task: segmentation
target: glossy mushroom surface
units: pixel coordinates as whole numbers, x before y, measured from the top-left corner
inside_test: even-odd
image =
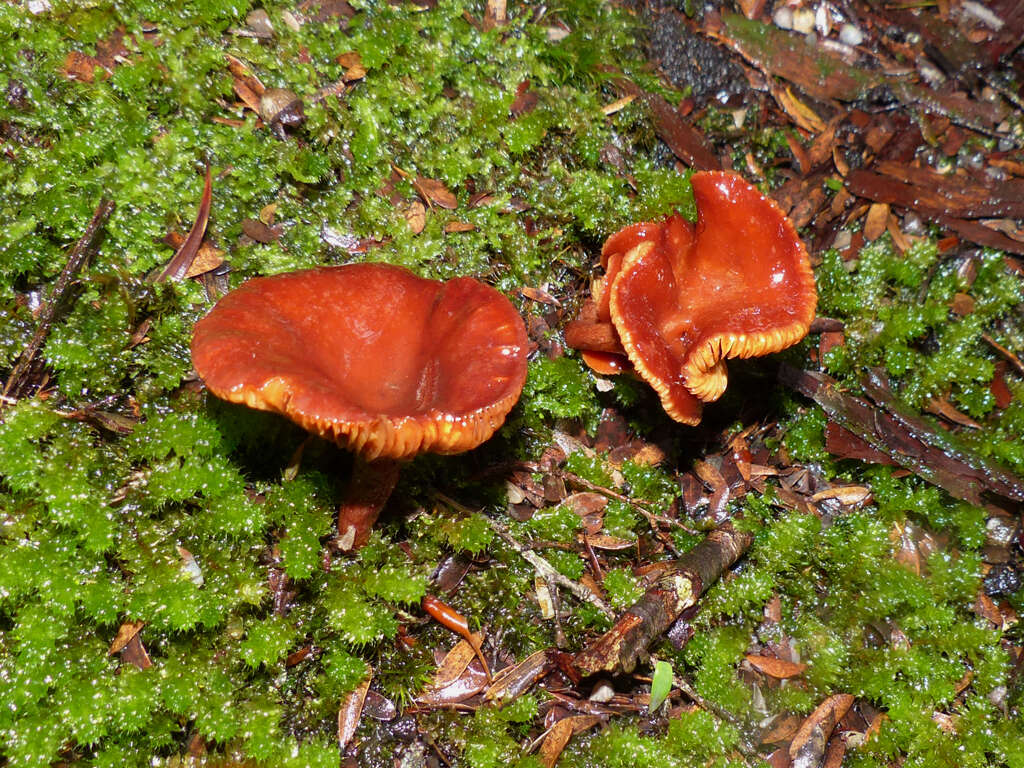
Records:
[[[490,437],[516,402],[525,380],[527,340],[524,325],[513,305],[499,292],[469,277],[442,283],[418,277],[406,269],[381,263],[320,268],[254,279],[222,298],[208,315],[196,324],[192,345],[193,364],[211,392],[224,399],[281,414],[369,460],[381,458],[404,459],[421,452],[454,453],[472,449]]]
[[[637,223],[620,231],[607,240],[601,256],[607,274],[595,283],[593,324],[573,329],[575,335],[601,339],[603,324],[611,323],[634,370],[657,391],[669,416],[683,423],[697,424],[701,417],[701,403],[718,399],[727,385],[726,358],[766,355],[790,346],[805,335],[815,314],[817,295],[808,255],[791,222],[773,202],[736,174],[728,172],[700,172],[691,178],[698,215],[696,225],[676,214],[662,221]],[[603,340],[597,352],[614,353]]]

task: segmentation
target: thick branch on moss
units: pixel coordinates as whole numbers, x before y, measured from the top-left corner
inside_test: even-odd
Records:
[[[706,539],[680,559],[667,563],[664,571],[640,600],[628,609],[608,632],[577,655],[573,664],[585,675],[618,669],[630,673],[645,650],[666,631],[685,609],[695,605],[701,594],[746,552],[752,541],[752,535],[735,529],[731,523],[726,523],[711,532]]]
[[[986,458],[955,444],[951,435],[931,426],[896,400],[884,376],[879,371],[870,371],[862,384],[865,391],[877,404],[839,391],[835,380],[824,374],[782,366],[779,376],[781,381],[819,404],[831,419],[897,463],[958,498],[976,505],[982,504],[981,494],[986,491],[1016,501],[1024,501],[1024,480]]]

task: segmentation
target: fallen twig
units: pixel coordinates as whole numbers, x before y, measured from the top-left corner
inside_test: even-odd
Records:
[[[640,600],[628,609],[608,632],[577,655],[573,665],[584,675],[619,669],[630,673],[649,645],[662,635],[684,610],[694,605],[707,588],[748,549],[753,539],[752,534],[735,529],[731,522],[726,522],[710,532],[704,540],[681,558],[664,564],[663,572]]]
[[[114,208],[113,201],[102,198],[84,232],[73,248],[62,271],[53,286],[40,314],[36,330],[8,377],[2,391],[3,399],[0,403],[12,402],[9,398],[17,398],[29,393],[22,390],[26,379],[35,366],[38,354],[44,343],[57,314],[62,299],[90,253],[100,231]]]

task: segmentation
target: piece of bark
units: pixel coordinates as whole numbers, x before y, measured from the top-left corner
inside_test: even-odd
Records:
[[[982,505],[981,494],[985,491],[1017,501],[1024,501],[1024,480],[986,458],[954,444],[952,436],[927,424],[917,415],[897,402],[879,372],[871,370],[862,385],[873,402],[841,392],[835,380],[822,373],[800,370],[783,365],[778,376],[782,382],[818,403],[831,419],[867,443],[870,447],[887,455],[890,459],[958,498],[976,505]]]
[[[627,673],[633,670],[638,660],[650,645],[665,633],[682,612],[695,604],[701,595],[747,551],[753,539],[751,534],[736,530],[729,521],[710,532],[704,541],[678,560],[665,564],[665,569],[653,586],[632,606],[624,612],[608,632],[576,655],[573,664],[583,675],[619,669]]]
[[[721,170],[721,164],[705,137],[662,97],[657,95],[645,94],[644,100],[651,112],[656,133],[668,146],[675,155],[686,164],[698,170]]]
[[[892,204],[932,216],[948,216],[956,218],[995,218],[999,217],[1024,218],[1024,180],[1003,181],[998,187],[993,184],[982,185],[963,178],[928,172],[923,173],[911,166],[886,163],[881,165],[887,172],[859,169],[851,171],[845,179],[846,188],[853,194],[873,201]]]

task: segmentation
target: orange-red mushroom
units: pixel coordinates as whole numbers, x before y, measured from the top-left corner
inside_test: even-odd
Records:
[[[615,360],[615,354],[626,357],[634,370],[657,391],[668,414],[681,423],[698,424],[703,404],[720,398],[727,384],[726,358],[743,358],[769,354],[788,347],[806,335],[815,313],[817,294],[808,255],[791,222],[776,205],[738,175],[730,172],[699,172],[691,178],[698,215],[696,225],[675,214],[663,220],[632,225],[609,237],[601,253],[606,276],[595,283],[589,315],[567,328],[566,339],[571,346]]]
[[[525,380],[527,339],[523,321],[509,300],[493,288],[468,277],[441,282],[420,278],[404,268],[383,264],[356,264],[338,267],[325,267],[250,280],[220,300],[211,312],[196,324],[192,344],[193,365],[209,390],[222,399],[281,414],[311,431],[357,454],[349,493],[339,512],[338,533],[343,550],[363,546],[397,479],[397,462],[423,452],[450,454],[472,449],[492,436],[517,401]]]

